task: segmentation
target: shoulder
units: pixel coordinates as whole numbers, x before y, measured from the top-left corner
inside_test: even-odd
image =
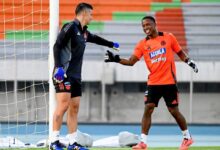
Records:
[[[147,41],[145,37],[144,39],[142,39],[136,44],[135,49],[138,50],[142,50],[145,46]]]
[[[144,47],[146,40],[147,39],[142,39],[136,44],[135,49],[142,49],[140,48]]]
[[[147,41],[145,37],[144,39],[141,39],[138,43],[138,45],[145,45],[143,44]]]
[[[163,32],[163,38],[166,40],[175,41],[176,38],[173,33],[167,32]]]
[[[169,36],[173,34],[169,32],[159,32],[159,36],[169,37]]]
[[[164,36],[168,38],[172,38],[175,37],[173,33],[168,32],[164,32]]]
[[[71,22],[65,23],[62,28],[63,31],[66,32],[70,31],[71,30],[76,30],[77,28],[76,29],[77,26],[75,22],[73,21]]]

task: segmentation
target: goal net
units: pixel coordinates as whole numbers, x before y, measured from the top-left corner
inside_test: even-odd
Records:
[[[19,144],[18,139],[24,143],[36,143],[39,139],[44,139],[48,137],[49,127],[48,123],[49,117],[49,98],[48,67],[49,39],[48,40],[49,30],[49,0],[1,0],[0,3],[0,147],[15,147]],[[19,146],[23,146],[21,142]]]

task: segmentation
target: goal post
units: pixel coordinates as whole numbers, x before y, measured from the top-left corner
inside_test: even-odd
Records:
[[[48,61],[49,67],[49,138],[50,138],[52,133],[53,119],[53,113],[55,109],[56,105],[55,96],[55,92],[52,80],[52,75],[54,64],[53,50],[53,46],[56,40],[57,35],[59,30],[59,0],[51,0],[49,1],[50,9],[50,17],[49,34],[49,63]]]
[[[59,28],[59,0],[2,0],[0,3],[0,79],[0,148],[17,147],[25,146],[25,143],[30,143],[34,144],[43,139],[49,139],[52,129],[53,112],[55,108],[55,102],[54,89],[52,81],[53,59],[53,46],[56,39]]]

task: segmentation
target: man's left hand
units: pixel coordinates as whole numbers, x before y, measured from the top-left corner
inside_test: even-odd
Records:
[[[197,72],[198,74],[198,69],[194,61],[190,59],[187,60],[189,61],[185,62],[191,67],[192,67],[192,68],[196,74]]]
[[[120,47],[119,49],[120,46],[119,43],[115,42],[113,44],[113,49],[117,51],[120,51]]]

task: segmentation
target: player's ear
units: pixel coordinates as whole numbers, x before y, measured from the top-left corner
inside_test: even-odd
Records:
[[[157,25],[157,21],[155,20],[156,21],[152,21],[155,26]]]
[[[154,24],[155,29],[157,26],[157,22],[153,22]]]
[[[86,14],[86,9],[85,9],[81,11],[79,15],[85,16]]]

